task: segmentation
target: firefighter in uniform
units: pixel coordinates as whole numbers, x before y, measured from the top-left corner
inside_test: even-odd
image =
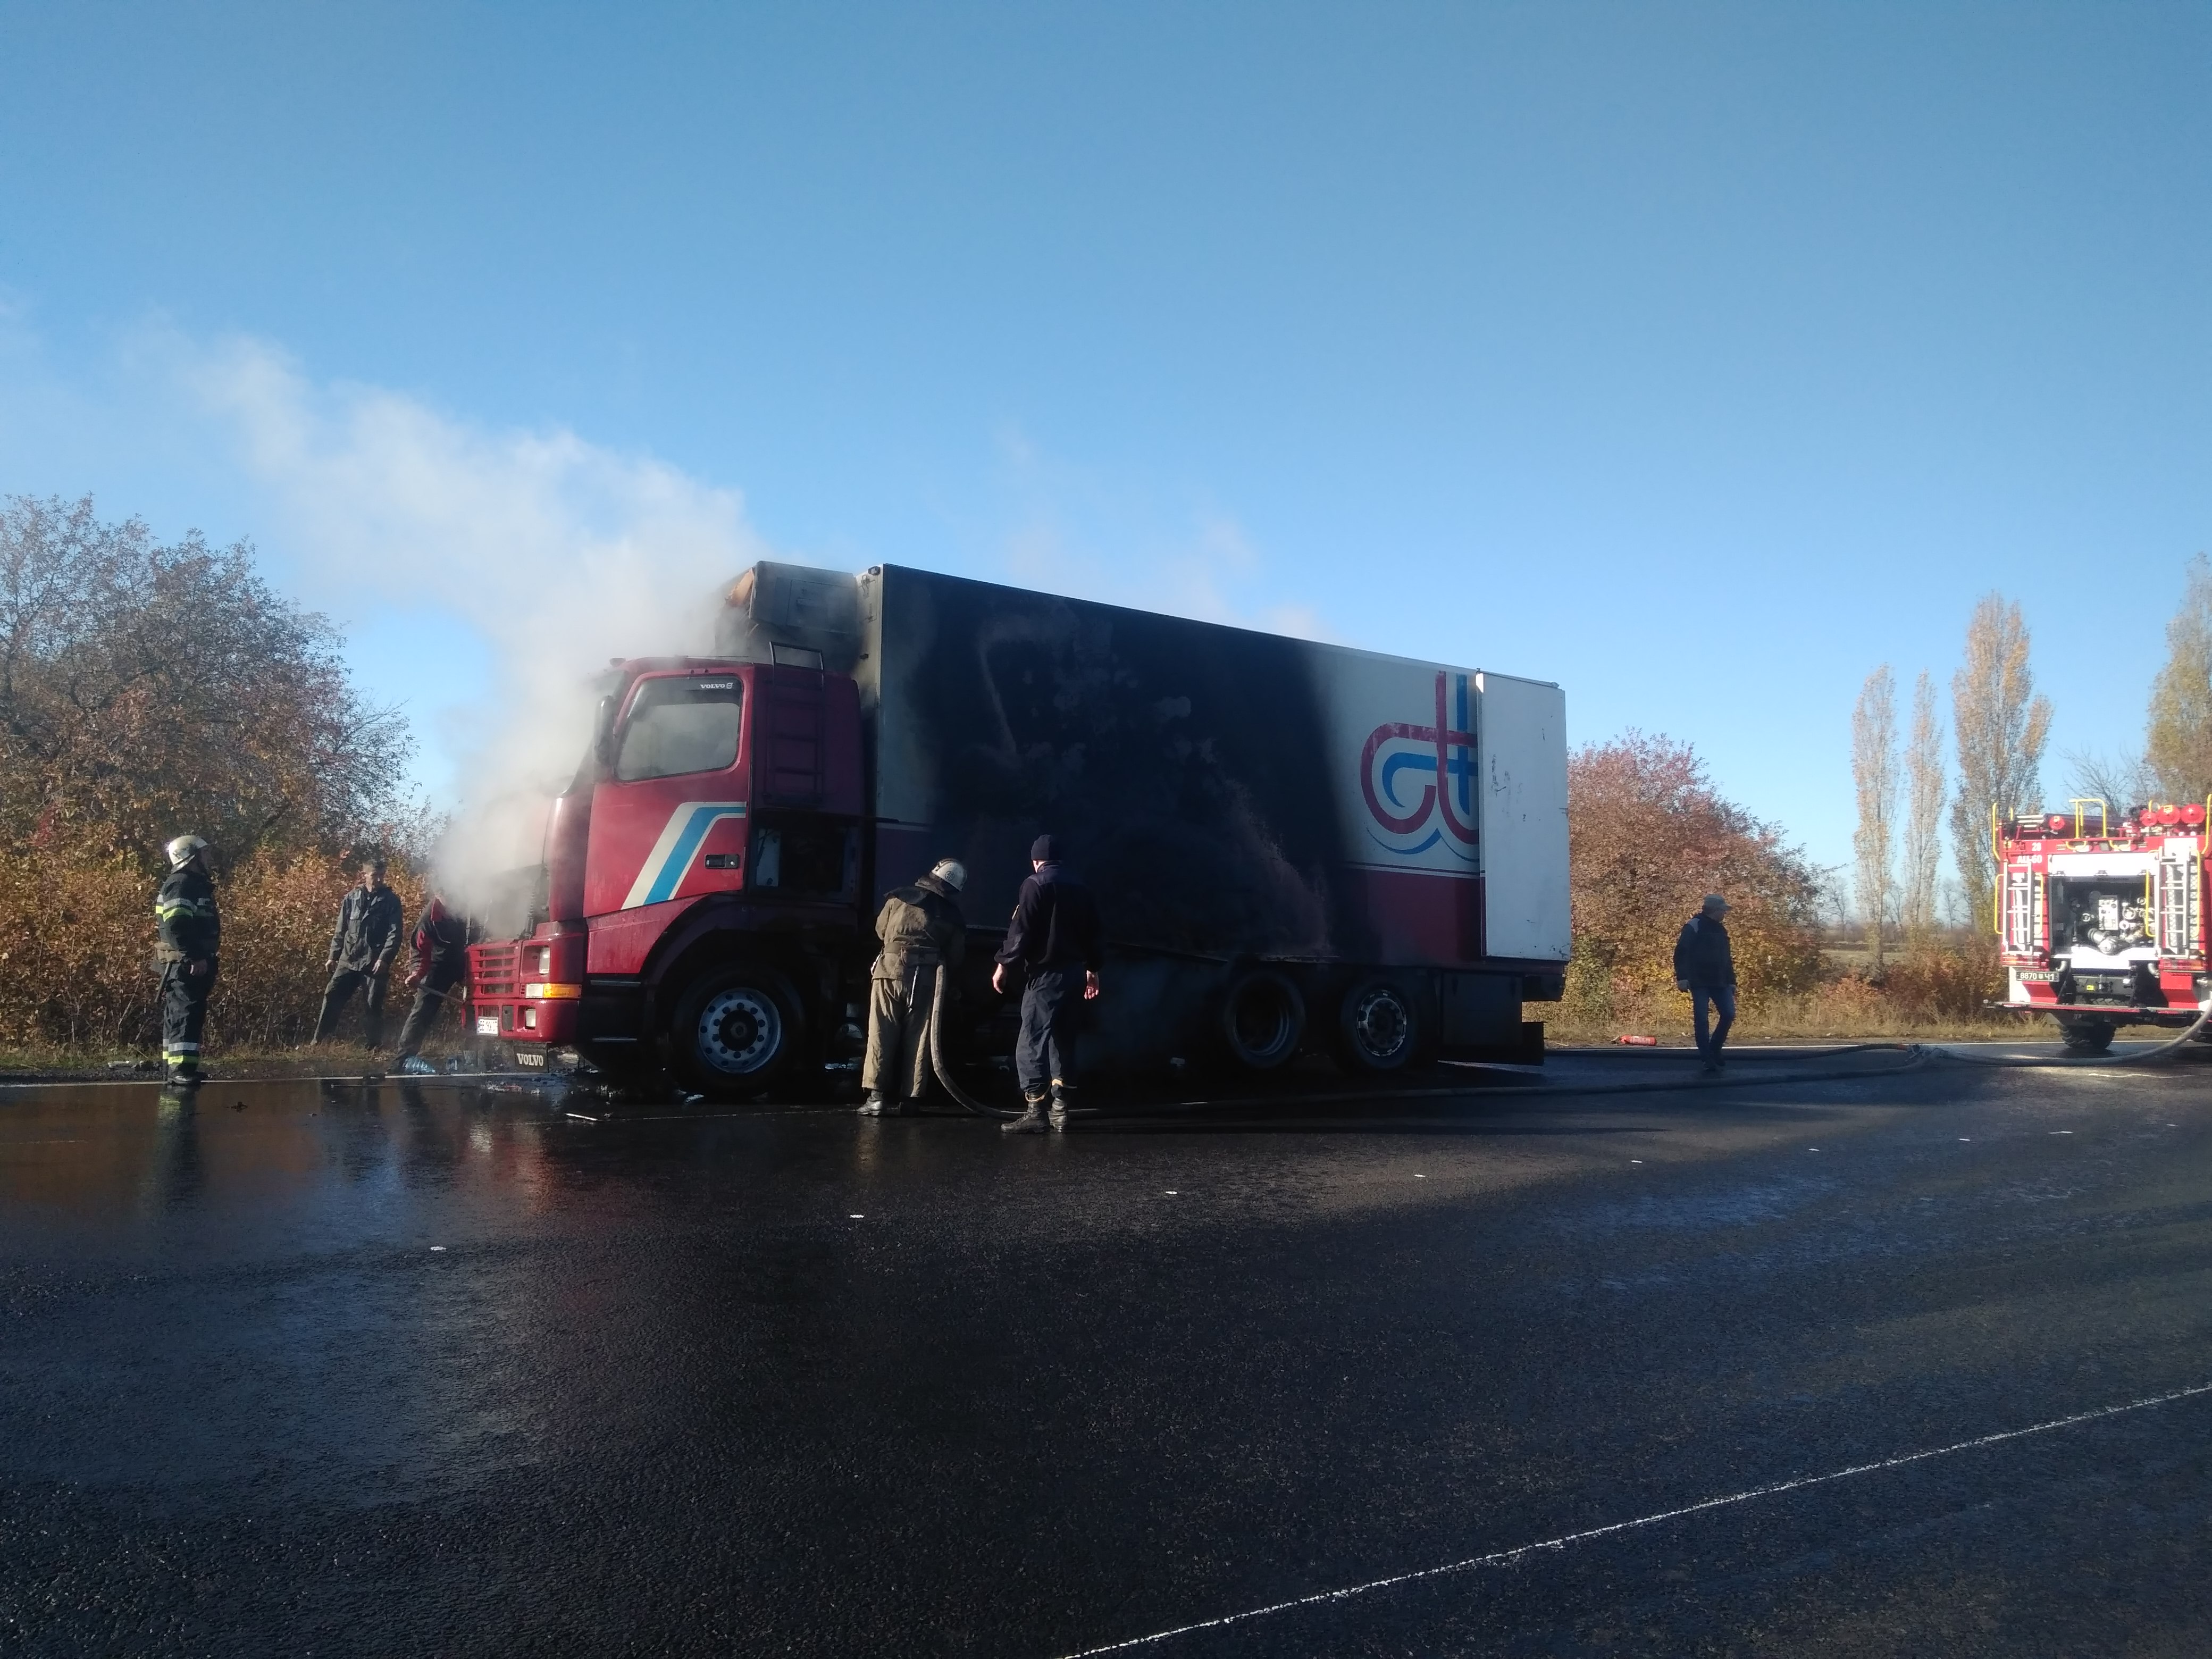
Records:
[[[912,884],[888,893],[875,926],[883,947],[872,967],[869,1027],[862,1079],[868,1097],[860,1110],[867,1116],[898,1116],[915,1109],[927,1091],[930,1071],[927,1044],[939,967],[957,967],[965,955],[965,922],[955,896],[965,887],[966,871],[960,862],[946,857]]]
[[[216,974],[221,921],[205,859],[207,842],[190,834],[170,841],[165,849],[171,871],[157,892],[155,906],[161,975],[162,1050],[166,1075],[172,1084],[188,1086],[199,1081],[199,1061],[205,1011]]]

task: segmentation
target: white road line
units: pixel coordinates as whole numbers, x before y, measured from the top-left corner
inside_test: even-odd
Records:
[[[1230,1626],[1309,1606],[1344,1601],[1390,1587],[1480,1568],[1508,1565],[1527,1556],[1760,1498],[1969,1450],[2212,1393],[2212,1382],[2121,1404],[2087,1411],[2030,1425],[1814,1475],[1800,1477],[1497,1552],[1303,1596],[1073,1652],[1063,1659],[1088,1659],[1165,1642],[1179,1636]]]

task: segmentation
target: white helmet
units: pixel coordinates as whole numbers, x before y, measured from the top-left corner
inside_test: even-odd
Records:
[[[172,870],[180,870],[207,848],[209,843],[197,836],[185,835],[173,839],[166,844],[165,850]]]
[[[938,860],[929,873],[955,892],[963,890],[967,879],[967,872],[963,864],[955,859],[947,858]]]

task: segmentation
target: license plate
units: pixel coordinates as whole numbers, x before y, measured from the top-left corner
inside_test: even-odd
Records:
[[[477,1017],[475,1028],[478,1036],[497,1036],[500,1033],[501,1028],[499,1017],[495,1014]]]
[[[2057,975],[2053,970],[2019,970],[2017,976],[2022,983],[2045,983],[2052,981]]]

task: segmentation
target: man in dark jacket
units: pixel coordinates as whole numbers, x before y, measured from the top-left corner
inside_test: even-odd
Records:
[[[1033,874],[1024,881],[992,977],[994,988],[1005,993],[1007,969],[1018,968],[1024,975],[1021,1030],[1015,1061],[1026,1105],[1022,1117],[1001,1126],[1009,1133],[1042,1133],[1048,1127],[1045,1107],[1050,1102],[1049,1128],[1064,1133],[1076,1086],[1075,1048],[1083,1002],[1100,995],[1098,972],[1103,962],[1103,932],[1097,907],[1088,890],[1065,874],[1054,836],[1040,836],[1031,848]]]
[[[868,1095],[860,1111],[872,1116],[901,1116],[916,1109],[927,1091],[930,1073],[927,1042],[939,965],[957,967],[964,958],[966,923],[956,899],[967,881],[964,865],[945,857],[909,886],[895,889],[886,896],[875,926],[882,947],[872,966],[869,1029],[861,1081]]]
[[[415,991],[415,998],[401,1031],[398,1047],[398,1071],[412,1073],[429,1073],[434,1068],[417,1057],[422,1043],[444,1007],[449,994],[465,979],[468,969],[469,927],[465,919],[447,908],[439,893],[428,896],[411,939],[414,961],[404,983]]]
[[[1735,1014],[1736,983],[1729,939],[1722,919],[1730,907],[1720,894],[1708,894],[1698,914],[1686,923],[1678,938],[1673,961],[1677,988],[1692,996],[1695,1039],[1707,1074],[1717,1074],[1723,1068],[1722,1049]],[[1708,1005],[1717,1017],[1708,1031]]]
[[[384,882],[386,865],[380,857],[363,861],[357,886],[349,889],[342,902],[325,965],[330,975],[313,1041],[319,1044],[327,1040],[356,988],[365,992],[364,1042],[373,1050],[381,1045],[383,1014],[390,968],[400,945],[404,919],[400,899]]]
[[[157,925],[157,957],[161,965],[162,1054],[167,1079],[173,1084],[189,1086],[199,1081],[199,1060],[206,1006],[216,979],[220,939],[220,919],[205,858],[207,843],[189,834],[170,841],[164,849],[172,870],[158,890],[155,906]]]

